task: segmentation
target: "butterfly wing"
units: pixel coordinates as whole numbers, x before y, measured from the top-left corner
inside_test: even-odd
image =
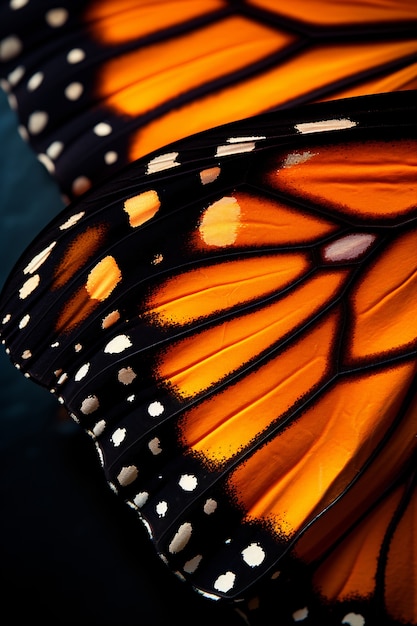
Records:
[[[31,143],[41,160],[69,197],[77,196],[124,165],[169,143],[197,132],[270,110],[313,101],[415,88],[416,10],[413,0],[366,3],[316,1],[312,2],[281,2],[206,0],[199,2],[121,2],[112,0],[59,2],[59,9],[52,0],[46,0],[41,7],[35,3],[3,2],[0,8],[0,64],[3,87],[8,91],[11,105],[18,109],[21,134]]]
[[[396,620],[399,589],[407,589],[406,573],[393,585],[391,571],[399,569],[389,539],[403,546],[399,528],[412,526],[413,488],[408,486],[415,446],[416,320],[416,242],[414,93],[395,94],[323,104],[287,113],[273,113],[206,132],[142,159],[65,210],[38,238],[21,259],[2,293],[2,337],[15,363],[25,374],[53,391],[93,438],[110,485],[141,516],[163,560],[208,597],[240,598],[256,583],[280,571],[292,581],[291,592],[282,596],[282,615],[299,610],[300,586],[295,581],[307,578],[306,591],[311,599],[311,572],[316,592],[310,606],[319,613],[346,612],[355,596],[363,612],[378,610]],[[381,521],[371,558],[356,562],[375,586],[366,586],[360,577],[333,590],[333,572],[377,518]],[[412,604],[399,617],[416,621]],[[405,573],[415,569],[415,560],[407,558]]]

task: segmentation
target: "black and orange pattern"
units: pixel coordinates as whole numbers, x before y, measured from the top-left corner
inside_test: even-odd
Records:
[[[19,116],[21,133],[69,198],[78,198],[32,244],[12,273],[2,295],[0,321],[3,341],[17,369],[49,389],[93,438],[109,484],[141,516],[163,561],[207,597],[236,601],[253,624],[405,625],[417,623],[415,530],[416,524],[417,243],[415,94],[416,2],[365,2],[245,0],[149,1],[42,2],[11,0],[0,4],[0,82]]]
[[[416,88],[416,40],[417,14],[414,0],[366,2],[319,0],[297,2],[209,0],[178,1],[110,0],[59,2],[44,0],[41,6],[33,0],[12,0],[0,2],[0,71],[3,87],[9,92],[11,104],[18,109],[21,134],[32,144],[42,162],[57,179],[67,197],[73,198],[131,161],[184,137],[216,126],[268,111],[310,102]]]
[[[237,599],[259,593],[279,600],[281,623],[360,623],[415,623],[415,557],[408,547],[413,544],[415,505],[417,307],[416,150],[413,92],[316,105],[286,113],[273,113],[191,137],[134,163],[120,175],[73,204],[40,235],[15,269],[2,296],[2,335],[16,365],[30,377],[52,390],[93,438],[110,484],[142,517],[159,552],[170,567],[208,597]],[[256,599],[247,604],[255,616]],[[374,158],[383,155],[383,168]]]

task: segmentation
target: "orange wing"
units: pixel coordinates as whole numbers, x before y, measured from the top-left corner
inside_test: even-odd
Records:
[[[412,475],[416,441],[417,303],[416,151],[411,97],[406,93],[315,106],[289,114],[272,114],[212,131],[138,161],[116,179],[91,192],[52,223],[22,258],[2,296],[3,337],[17,365],[29,376],[53,390],[94,439],[110,484],[141,516],[165,561],[208,597],[249,598],[261,584],[259,616],[279,594],[283,624],[305,616],[335,624],[353,613],[363,619],[416,620],[411,583],[416,564],[402,538],[412,531],[415,496]]]

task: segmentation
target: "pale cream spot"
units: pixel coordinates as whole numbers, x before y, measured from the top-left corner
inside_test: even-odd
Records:
[[[79,176],[73,181],[72,186],[72,191],[74,195],[81,195],[87,191],[92,185],[91,181],[85,176]]]
[[[57,381],[58,386],[59,385],[62,385],[67,379],[68,381],[68,377],[67,373],[62,373]]]
[[[159,253],[155,255],[151,262],[153,265],[157,265],[161,263],[163,260],[163,255]]]
[[[97,422],[93,428],[93,432],[94,436],[98,437],[99,436],[104,432],[106,426],[106,422],[105,420],[101,420]]]
[[[82,350],[82,345],[79,343],[78,343],[74,345],[74,351],[78,353],[79,352]]]
[[[79,63],[85,59],[85,53],[82,49],[78,48],[73,48],[67,55],[67,59],[68,63],[73,64]]]
[[[154,190],[149,190],[128,199],[124,203],[124,211],[129,215],[129,222],[132,227],[137,227],[150,220],[158,211],[161,205],[157,192]]]
[[[162,448],[161,447],[159,438],[156,437],[149,441],[148,446],[152,454],[156,456],[162,452]]]
[[[19,291],[19,295],[20,299],[24,299],[28,297],[38,286],[40,282],[40,278],[39,274],[35,274],[25,282],[22,286]]]
[[[32,354],[30,350],[27,349],[22,353],[21,358],[25,360],[31,358]],[[16,366],[17,368],[17,365]]]
[[[112,129],[111,125],[105,122],[101,122],[94,126],[93,131],[95,135],[102,137],[107,136],[112,133]]]
[[[108,165],[114,164],[118,159],[118,155],[117,152],[113,151],[109,151],[105,153],[104,158],[105,163]]]
[[[305,620],[308,616],[308,609],[307,607],[303,607],[303,608],[296,610],[292,615],[294,621],[297,622]]]
[[[43,131],[46,126],[48,122],[48,114],[44,111],[35,111],[29,116],[28,123],[28,129],[30,133],[34,135],[38,134]]]
[[[227,156],[235,154],[244,153],[252,151],[255,149],[256,145],[255,141],[245,141],[241,142],[236,140],[235,142],[232,137],[231,139],[229,139],[227,144],[218,146],[216,152],[216,156],[221,157]]]
[[[123,467],[117,476],[118,483],[122,486],[126,486],[134,482],[138,475],[138,468],[133,465]]]
[[[357,125],[357,122],[351,120],[347,118],[343,118],[341,119],[332,119],[312,122],[300,123],[295,125],[295,129],[302,134],[309,134],[318,132],[340,130],[351,128]]]
[[[217,591],[225,593],[232,589],[234,585],[236,576],[233,572],[227,571],[226,573],[219,576],[214,583],[214,587]]]
[[[133,501],[135,505],[139,508],[140,508],[145,504],[149,497],[149,494],[146,492],[140,492],[134,497]]]
[[[185,572],[190,574],[195,572],[199,565],[202,559],[202,555],[196,555],[196,556],[189,560],[185,563],[183,569]]]
[[[185,474],[180,477],[179,484],[179,486],[185,491],[194,491],[197,486],[198,482],[196,476],[189,474]]]
[[[236,240],[240,223],[241,210],[236,198],[226,196],[210,205],[204,212],[200,222],[199,231],[201,237],[206,244],[211,246],[222,247],[233,244]]]
[[[103,352],[110,354],[115,354],[120,353],[132,346],[132,342],[128,336],[123,334],[124,335],[119,335],[113,338],[105,347]]]
[[[347,624],[349,626],[364,626],[365,624],[365,620],[363,616],[362,615],[351,612],[351,613],[346,614],[341,623],[343,624]]]
[[[181,165],[176,160],[179,154],[178,152],[171,152],[156,157],[150,161],[147,166],[146,174],[151,174],[175,167]]]
[[[80,98],[84,90],[84,86],[79,82],[74,82],[72,83],[71,83],[65,88],[64,93],[66,98],[72,101],[75,101]]]
[[[129,366],[130,367],[122,368],[118,373],[118,381],[125,385],[130,385],[137,376],[133,369]]]
[[[52,159],[56,159],[61,153],[64,147],[64,144],[60,141],[55,141],[50,144],[50,145],[46,150],[46,154]]]
[[[61,230],[65,230],[73,226],[74,225],[84,216],[85,212],[83,211],[73,215],[65,222],[58,228]]]
[[[373,244],[376,239],[375,235],[363,233],[358,233],[345,236],[329,244],[323,249],[323,256],[325,260],[334,262],[339,261],[345,261],[354,260],[358,258]]]
[[[193,531],[192,526],[189,522],[184,522],[179,528],[169,545],[168,549],[171,554],[175,554],[183,550],[189,541],[191,537]]]
[[[31,315],[27,314],[20,320],[19,325],[19,329],[22,329],[26,327],[30,320],[30,316]]]
[[[99,402],[98,398],[94,395],[91,395],[86,398],[83,401],[81,405],[80,409],[83,414],[88,415],[96,411],[99,407]]]
[[[148,412],[151,417],[158,417],[164,412],[164,408],[162,404],[158,401],[153,401],[148,407]]]
[[[23,48],[21,40],[15,35],[11,35],[0,41],[0,61],[8,61],[15,57],[19,55]]]
[[[265,553],[261,546],[257,543],[252,543],[242,551],[242,555],[243,559],[249,566],[254,567],[258,566],[264,561],[265,557]]]
[[[205,514],[209,515],[213,513],[214,513],[218,506],[217,501],[211,498],[210,498],[206,500],[206,501],[203,508]]]
[[[120,318],[120,314],[119,311],[115,310],[106,315],[103,319],[101,324],[102,328],[102,329],[106,329],[110,327],[116,323]]]
[[[214,167],[208,168],[201,171],[200,172],[200,179],[202,184],[205,185],[210,183],[217,179],[220,174],[221,170],[220,167],[216,166]]]
[[[18,108],[18,104],[17,99],[14,93],[9,93],[7,97],[8,103],[11,109],[13,110],[17,110]]]
[[[48,25],[54,28],[58,28],[65,24],[68,18],[68,11],[64,8],[57,8],[49,10],[45,15],[45,18]]]
[[[79,368],[74,377],[74,381],[78,382],[84,378],[87,374],[90,368],[90,363],[85,363]]]
[[[22,8],[28,4],[29,0],[10,0],[10,8],[13,10],[17,10],[21,8]]]
[[[52,174],[55,172],[55,168],[54,164],[50,158],[45,154],[41,153],[40,152],[37,156],[38,161],[42,164],[49,173]]]
[[[33,258],[27,265],[23,270],[23,274],[32,274],[46,261],[57,242],[55,240],[39,253],[33,257]]]
[[[3,317],[2,322],[3,325],[9,322],[11,318],[11,314],[9,313],[7,314]]]
[[[95,446],[100,463],[101,467],[104,467],[104,457],[103,452],[98,442],[95,442]]]
[[[125,399],[129,402],[132,403],[135,399],[135,395],[133,394],[129,396]]]
[[[119,428],[114,431],[114,432],[111,437],[111,440],[114,446],[117,447],[123,442],[125,438],[127,433],[126,428]]]
[[[42,83],[44,79],[44,74],[40,71],[38,71],[30,77],[27,83],[27,89],[32,92],[36,90]]]
[[[17,66],[8,76],[8,80],[11,85],[16,86],[20,81],[24,75],[25,73],[25,68],[22,66]]]
[[[304,163],[310,159],[317,154],[309,151],[299,153],[297,152],[289,153],[286,157],[282,165],[283,168],[290,168],[297,165]]]
[[[156,511],[158,515],[160,518],[165,517],[166,514],[168,510],[168,505],[166,501],[160,501],[156,506]]]
[[[18,132],[20,136],[24,141],[28,141],[29,139],[29,135],[27,130],[25,126],[21,125],[19,125],[18,128]]]
[[[86,285],[86,290],[91,298],[97,300],[102,301],[106,300],[115,288],[122,278],[122,274],[113,256],[107,256],[99,262],[95,266],[89,273]]]

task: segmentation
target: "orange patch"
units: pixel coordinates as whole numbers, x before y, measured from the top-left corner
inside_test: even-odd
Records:
[[[307,335],[303,337],[292,346],[241,380],[203,401],[184,415],[179,424],[183,443],[201,456],[208,464],[222,465],[244,449],[267,428],[278,421],[286,411],[324,379],[328,369],[338,321],[338,315],[332,314]]]
[[[404,215],[416,207],[417,189],[416,177],[417,159],[417,142],[407,140],[388,142],[351,143],[346,145],[315,147],[313,157],[290,168],[278,166],[267,175],[267,180],[273,187],[313,202],[317,202],[346,214],[374,219]]]

